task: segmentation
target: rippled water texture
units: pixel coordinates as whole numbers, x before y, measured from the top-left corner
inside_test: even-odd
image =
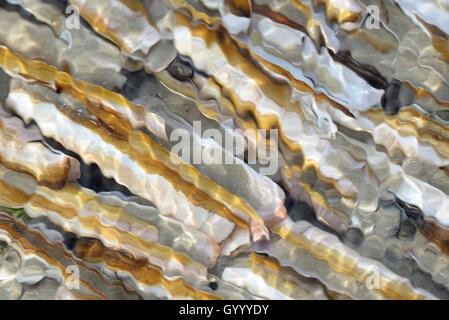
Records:
[[[0,299],[449,299],[449,0],[0,0]]]

